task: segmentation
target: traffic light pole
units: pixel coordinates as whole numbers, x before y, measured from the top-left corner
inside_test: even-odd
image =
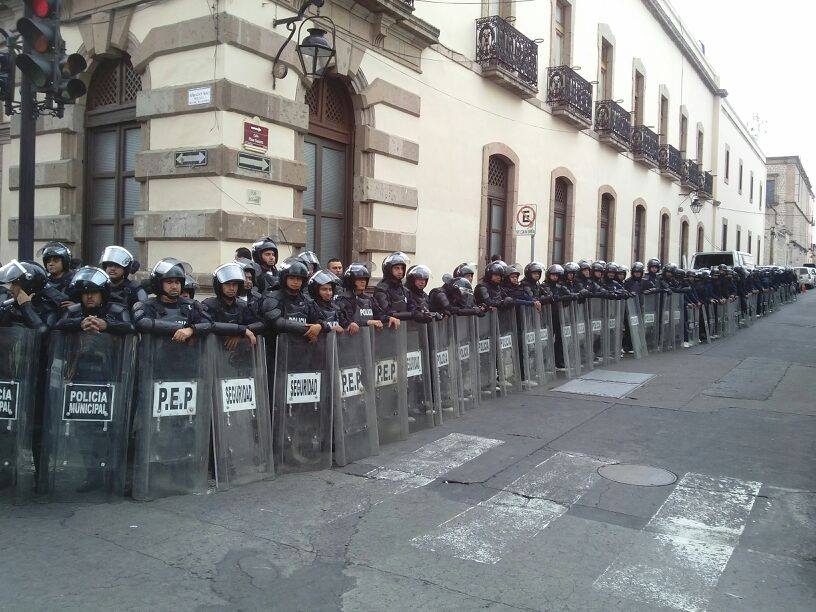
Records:
[[[34,215],[36,119],[34,115],[34,95],[29,77],[19,70],[21,77],[20,139],[19,170],[18,240],[18,260],[33,260],[34,242]],[[30,43],[23,39],[23,53],[31,53]],[[25,17],[32,17],[33,13],[28,3],[25,3]]]

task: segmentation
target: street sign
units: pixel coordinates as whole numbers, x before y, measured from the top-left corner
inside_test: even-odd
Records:
[[[515,220],[515,234],[518,236],[534,236],[536,232],[536,221],[537,213],[535,204],[517,205]]]
[[[266,173],[268,174],[271,166],[269,158],[261,156],[244,153],[238,153],[237,166],[243,169]]]
[[[175,153],[175,165],[178,167],[185,167],[206,166],[208,162],[208,151],[205,149],[198,149],[200,150],[177,151]]]
[[[269,132],[268,128],[248,121],[244,121],[243,146],[245,149],[261,153],[268,152]]]

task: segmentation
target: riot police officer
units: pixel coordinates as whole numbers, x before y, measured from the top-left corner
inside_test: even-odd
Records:
[[[542,263],[535,261],[533,261],[524,266],[524,276],[521,284],[528,288],[534,297],[538,299],[542,296],[544,292],[542,287],[543,281],[542,277],[544,272],[544,268]]]
[[[643,263],[638,261],[632,264],[630,271],[631,275],[624,282],[624,287],[629,293],[637,295],[653,293],[655,290],[653,283],[648,279],[644,277],[645,267]]]
[[[381,266],[383,274],[383,280],[375,287],[374,298],[382,311],[399,320],[406,320],[414,318],[408,307],[409,291],[402,285],[409,261],[408,256],[401,252],[395,252],[385,258]]]
[[[530,288],[521,282],[521,270],[519,266],[515,265],[507,267],[503,288],[505,295],[513,299],[514,304],[529,306],[533,306],[537,311],[541,311],[541,303],[535,296]]]
[[[57,320],[57,311],[44,303],[40,296],[47,283],[47,273],[39,264],[12,260],[0,268],[0,284],[10,284],[10,290],[6,299],[0,303],[0,327],[15,325],[26,327],[45,333]]]
[[[70,269],[71,261],[71,253],[67,246],[59,242],[50,242],[41,248],[39,252],[48,275],[48,280],[45,288],[41,293],[44,302],[49,303],[51,308],[61,314],[61,310],[75,304],[67,289],[73,275]]]
[[[330,331],[330,326],[326,325],[319,308],[302,290],[308,276],[307,266],[296,258],[289,258],[278,269],[279,288],[266,293],[260,305],[260,311],[268,333],[274,338],[281,333],[296,334],[304,336],[309,342],[316,342],[321,331]],[[270,342],[270,349],[274,344]]]
[[[464,277],[448,278],[442,287],[432,289],[429,295],[430,308],[434,312],[447,316],[484,316],[485,312],[484,308],[476,306],[471,283]]]
[[[244,268],[239,264],[234,262],[221,265],[213,272],[212,279],[213,291],[215,295],[202,301],[201,305],[213,323],[211,331],[215,334],[228,337],[224,344],[227,349],[231,350],[235,349],[242,338],[246,338],[253,347],[256,343],[256,334],[263,332],[264,324],[254,314],[247,303],[240,300],[245,281]]]
[[[395,328],[399,326],[399,320],[390,316],[382,310],[376,300],[365,293],[370,277],[370,272],[363,263],[352,263],[344,272],[342,280],[343,289],[336,298],[336,303],[340,311],[339,319],[342,326],[347,329],[352,336],[357,333],[361,327],[373,327],[377,329],[382,329],[384,325]]]
[[[564,273],[564,268],[559,264],[553,264],[546,270],[546,283],[550,292],[554,304],[561,302],[568,303],[573,300],[577,299],[578,295],[573,295],[567,287],[563,285]],[[553,327],[556,331],[554,344],[556,367],[562,369],[565,367],[563,351],[562,327],[560,314],[558,308],[553,308],[552,313]]]
[[[482,280],[477,285],[475,289],[475,300],[477,305],[483,306],[489,309],[508,308],[513,305],[513,298],[506,295],[502,287],[502,283],[507,271],[507,264],[500,260],[490,262],[486,267]]]
[[[660,277],[659,273],[662,265],[659,259],[653,258],[647,261],[647,271],[644,277],[654,288],[665,293],[671,292]]]
[[[195,301],[195,295],[199,288],[199,284],[192,275],[189,273],[185,275],[181,293],[182,297],[190,300]]]
[[[472,285],[476,272],[476,265],[464,262],[455,267],[453,274],[453,278],[465,278]]]
[[[257,317],[257,305],[262,297],[261,293],[258,289],[258,280],[261,275],[261,267],[249,258],[239,258],[234,261],[243,268],[244,276],[244,289],[243,294],[238,299],[248,305]]]
[[[309,278],[307,286],[309,296],[320,310],[323,319],[334,332],[343,334],[344,329],[340,323],[340,311],[334,299],[339,283],[339,278],[331,272],[326,270],[319,270]]]
[[[429,297],[425,290],[431,278],[431,271],[427,266],[421,265],[414,265],[409,268],[406,277],[406,281],[405,285],[408,292],[408,309],[412,314],[414,320],[421,323],[428,323],[436,318],[430,309],[430,304]]]
[[[260,266],[262,274],[255,280],[258,286],[258,290],[262,293],[266,291],[275,290],[278,286],[278,270],[276,266],[278,259],[278,249],[277,245],[271,237],[266,236],[259,239],[252,245],[252,259]]]
[[[182,343],[187,341],[195,335],[205,334],[211,330],[212,323],[200,304],[181,295],[190,265],[173,258],[165,258],[156,263],[150,272],[150,287],[155,296],[149,298],[144,302],[137,302],[133,309],[133,317],[137,330],[142,333],[171,337],[173,341]]]
[[[134,333],[135,329],[132,323],[128,307],[124,304],[112,301],[111,296],[112,283],[107,273],[97,267],[85,266],[76,271],[69,286],[71,294],[78,297],[80,302],[69,307],[58,322],[54,326],[55,330],[79,332],[122,334]]]
[[[105,248],[100,258],[100,266],[106,273],[110,279],[111,284],[109,300],[125,305],[130,311],[136,302],[145,302],[148,296],[144,289],[137,283],[127,278],[132,274],[136,273],[140,267],[139,263],[128,250],[122,247],[113,245]]]
[[[304,251],[295,257],[307,266],[308,271],[310,276],[316,273],[321,268],[320,264],[319,259],[316,254],[312,251]]]

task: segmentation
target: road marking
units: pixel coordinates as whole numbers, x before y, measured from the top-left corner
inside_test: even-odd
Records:
[[[644,528],[635,544],[623,551],[595,582],[593,587],[633,600],[694,612],[705,609],[744,529],[762,483],[690,473],[684,476]]]
[[[429,533],[412,539],[412,544],[418,548],[444,553],[462,559],[491,564],[497,563],[511,547],[534,537],[554,520],[564,514],[599,477],[596,469],[608,461],[583,455],[558,452],[504,488],[500,492],[444,522]]]

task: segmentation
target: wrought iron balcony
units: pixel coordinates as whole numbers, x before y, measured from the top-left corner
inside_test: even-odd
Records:
[[[554,114],[561,117],[581,129],[590,127],[592,120],[592,88],[590,83],[582,77],[569,66],[559,66],[548,68],[548,84],[547,101],[550,105]]]
[[[605,143],[620,151],[627,151],[630,147],[631,113],[625,110],[616,102],[612,100],[604,100],[595,103],[595,130],[598,134],[600,141]]]
[[[406,5],[406,7],[413,11],[415,7],[414,6],[414,0],[400,0],[402,4]]]
[[[538,91],[538,45],[515,29],[509,22],[498,16],[490,16],[476,20],[476,59],[482,66],[482,75],[525,98],[534,97]]]
[[[702,187],[702,172],[701,165],[690,159],[684,160],[685,170],[682,180],[682,186],[687,188],[692,191],[699,191]]]
[[[697,195],[702,199],[710,200],[713,196],[713,175],[709,172],[705,171],[707,172],[703,172],[702,181],[702,186]]]
[[[666,144],[659,147],[659,166],[661,175],[665,176],[677,181],[680,181],[685,174],[685,165],[678,150],[671,145]]]
[[[633,127],[632,131],[631,146],[635,161],[642,163],[651,168],[656,168],[659,164],[659,139],[657,134],[652,130],[645,126],[642,125]]]

